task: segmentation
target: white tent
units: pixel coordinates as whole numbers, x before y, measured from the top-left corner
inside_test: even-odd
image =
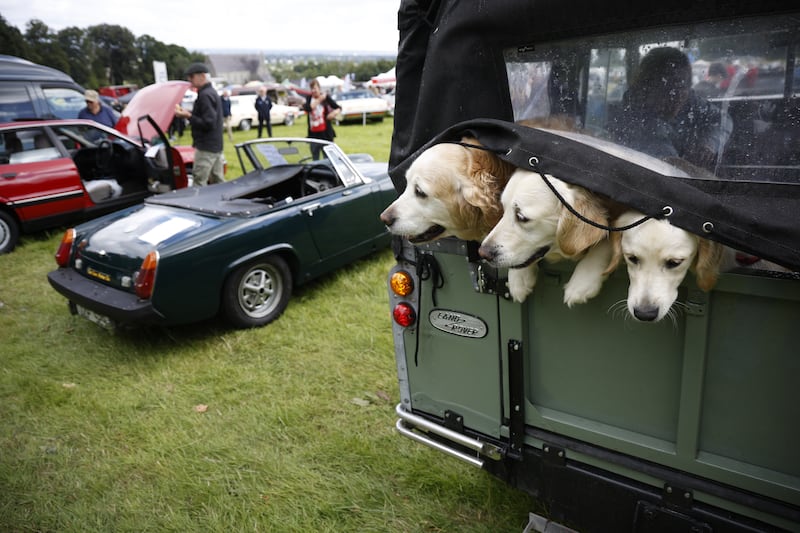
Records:
[[[396,84],[396,78],[395,67],[393,67],[386,72],[377,75],[372,77],[370,81],[370,85],[383,88],[388,89],[394,88]]]
[[[328,76],[318,76],[317,79],[320,85],[321,89],[326,90],[339,90],[344,85],[344,81],[338,77],[334,75],[330,75]]]

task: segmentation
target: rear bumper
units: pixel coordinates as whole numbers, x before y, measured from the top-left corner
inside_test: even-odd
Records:
[[[149,300],[142,300],[133,294],[100,284],[81,275],[72,268],[60,268],[48,273],[48,280],[52,287],[71,302],[104,316],[118,323],[144,323],[157,324],[165,321],[165,317],[154,308]]]
[[[513,458],[499,441],[494,443],[445,427],[446,421],[414,413],[398,404],[396,428],[401,435],[487,471],[507,483],[534,496],[549,509],[546,529],[528,527],[525,531],[572,532],[558,523],[562,522],[586,532],[623,531],[637,533],[669,533],[681,531],[741,533],[795,531],[800,523],[800,508],[656,464],[535,428],[526,428],[527,438],[542,442],[541,447],[527,445]],[[747,516],[701,501],[709,499],[734,503],[748,509],[754,516]],[[637,480],[631,476],[644,477],[662,483],[662,487]]]

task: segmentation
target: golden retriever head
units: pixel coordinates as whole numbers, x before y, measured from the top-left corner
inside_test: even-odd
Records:
[[[484,240],[479,250],[481,257],[500,267],[523,268],[536,262],[547,254],[566,257],[575,257],[607,237],[607,232],[581,221],[566,209],[544,181],[541,175],[523,170],[517,170],[510,179],[501,197],[504,212],[499,222]],[[559,179],[546,177],[573,208],[587,218],[601,224],[608,225],[608,215],[599,200],[584,188],[567,184]]]
[[[514,167],[487,150],[467,147],[453,143],[443,143],[432,146],[425,151],[412,163],[406,174],[406,189],[379,217],[392,234],[405,236],[413,243],[431,241],[441,237],[452,236],[467,240],[481,240],[499,219],[502,213],[500,194]],[[479,146],[477,140],[465,137],[462,142]]]
[[[666,317],[678,295],[678,288],[689,270],[694,270],[698,287],[705,291],[712,289],[718,276],[723,247],[717,243],[702,238],[672,225],[666,220],[649,219],[644,223],[622,232],[612,232],[611,241],[613,250],[611,261],[605,273],[613,271],[624,257],[630,282],[626,306],[633,317],[641,321],[658,321]],[[626,226],[640,219],[643,214],[629,210],[616,220],[616,226]]]

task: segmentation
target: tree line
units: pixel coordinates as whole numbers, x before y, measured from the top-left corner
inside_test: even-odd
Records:
[[[78,83],[86,87],[93,87],[130,83],[142,86],[154,83],[152,60],[165,61],[168,73],[182,73],[191,62],[205,60],[205,55],[173,44],[166,44],[148,35],[137,37],[126,28],[116,25],[102,24],[85,28],[71,27],[55,32],[40,20],[34,19],[28,22],[24,33],[12,26],[0,14],[0,50],[7,54],[16,56],[66,72]]]
[[[84,28],[70,27],[55,32],[39,19],[32,19],[27,23],[24,33],[10,24],[0,14],[0,48],[5,54],[17,56],[36,63],[52,67],[67,73],[80,85],[94,88],[106,85],[135,84],[141,87],[155,82],[152,61],[163,61],[171,78],[181,78],[182,74],[190,63],[207,61],[206,55],[174,44],[166,44],[148,35],[136,36],[126,28],[118,25],[102,24]],[[346,73],[354,74],[355,80],[366,81],[371,77],[394,66],[394,59],[359,61],[324,61],[310,60],[285,66],[280,64],[269,67],[275,80],[308,78],[333,74],[343,77]]]

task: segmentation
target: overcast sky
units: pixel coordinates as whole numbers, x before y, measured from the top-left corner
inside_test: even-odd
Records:
[[[103,23],[125,27],[137,37],[147,34],[164,43],[182,46],[191,51],[206,51],[223,49],[356,51],[396,53],[398,39],[397,16],[400,0],[290,0],[286,1],[264,0],[179,1],[171,0],[138,0],[123,2],[115,0],[0,0],[0,12],[7,22],[24,33],[30,19],[39,19],[55,32],[74,25],[82,29]]]

